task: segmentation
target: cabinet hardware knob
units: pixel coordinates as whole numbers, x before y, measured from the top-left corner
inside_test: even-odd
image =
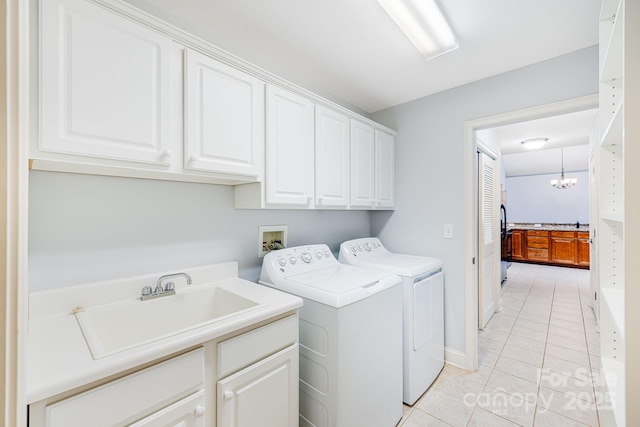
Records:
[[[163,153],[163,156],[166,157],[172,157],[173,153],[170,149],[165,149]]]
[[[199,156],[195,155],[191,155],[193,156],[190,156],[189,161],[190,163],[194,163],[198,161],[199,160]]]
[[[198,405],[195,409],[195,416],[199,418],[200,417],[201,417],[205,414],[206,410],[205,406],[201,405]]]
[[[230,400],[234,397],[234,393],[233,392],[228,390],[224,392],[224,399],[228,401],[229,400]]]

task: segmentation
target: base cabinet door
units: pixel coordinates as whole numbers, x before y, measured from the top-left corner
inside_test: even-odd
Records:
[[[590,251],[589,232],[577,232],[577,264],[580,266],[590,266]]]
[[[522,230],[514,230],[512,233],[512,257],[511,255],[512,260],[522,260],[526,259],[525,256],[524,244],[525,242],[524,236],[526,236]]]
[[[575,232],[554,232],[551,233],[551,260],[553,263],[562,264],[575,265],[577,260],[577,249],[575,236]]]
[[[217,427],[291,427],[298,426],[298,345],[294,344],[281,351],[250,366],[218,382],[217,387]]]

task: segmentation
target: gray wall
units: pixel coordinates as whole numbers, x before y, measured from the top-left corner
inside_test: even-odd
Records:
[[[29,271],[29,290],[36,291],[159,271],[181,270],[186,267],[238,260],[241,277],[254,281],[259,277],[261,260],[258,256],[258,226],[263,225],[288,225],[288,246],[316,243],[327,243],[335,253],[344,239],[370,236],[370,214],[365,211],[314,211],[234,210],[234,189],[230,186],[200,184],[32,171],[30,176]]]
[[[559,178],[559,174],[552,174],[512,177],[506,178],[508,222],[545,223],[572,223],[579,222],[585,224],[589,223],[589,175],[588,171],[565,173],[566,178],[577,178],[578,182],[574,187],[560,190],[550,186],[550,180]]]
[[[474,239],[463,234],[464,208],[464,122],[493,115],[597,93],[598,89],[598,50],[596,46],[589,48],[420,99],[373,114],[371,118],[399,131],[396,148],[397,173],[396,178],[397,209],[394,213],[372,212],[372,235],[377,235],[393,251],[443,258],[445,267],[445,344],[450,349],[465,353],[465,280],[462,259],[465,239]],[[443,239],[443,226],[446,222],[454,225],[454,240]]]

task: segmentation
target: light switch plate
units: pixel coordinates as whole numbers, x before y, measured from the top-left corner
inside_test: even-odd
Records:
[[[443,231],[443,237],[446,239],[453,239],[454,237],[453,228],[453,224],[444,224]]]

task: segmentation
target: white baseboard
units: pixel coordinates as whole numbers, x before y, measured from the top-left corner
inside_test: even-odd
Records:
[[[445,347],[445,362],[451,365],[458,367],[462,369],[466,369],[466,353],[451,348]]]

